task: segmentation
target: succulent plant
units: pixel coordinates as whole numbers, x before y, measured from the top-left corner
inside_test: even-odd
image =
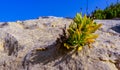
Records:
[[[73,21],[69,26],[68,30],[67,28],[68,36],[68,37],[65,43],[64,42],[64,47],[66,47],[68,49],[80,50],[84,47],[82,46],[88,45],[89,47],[91,43],[93,43],[98,36],[98,35],[94,33],[102,24],[98,24],[89,18],[87,18],[86,14],[83,18],[81,14],[77,13],[77,14],[73,20]]]

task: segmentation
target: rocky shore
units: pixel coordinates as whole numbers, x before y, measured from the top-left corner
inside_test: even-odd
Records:
[[[120,20],[95,20],[95,22],[100,23],[104,24],[103,25],[100,29],[95,32],[100,36],[97,38],[95,43],[93,43],[92,48],[88,48],[87,46],[84,47],[82,51],[81,51],[77,54],[70,55],[63,53],[65,51],[61,51],[57,48],[61,46],[62,45],[58,42],[57,41],[58,39],[63,32],[62,30],[65,26],[65,24],[67,28],[72,21],[72,19],[63,18],[57,17],[41,17],[37,19],[28,20],[24,21],[10,22],[4,23],[0,23],[0,70],[120,70]]]

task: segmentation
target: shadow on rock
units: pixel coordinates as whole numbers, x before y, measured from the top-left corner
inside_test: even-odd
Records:
[[[120,25],[118,25],[111,28],[111,29],[119,33],[120,33]]]
[[[17,57],[18,53],[18,52],[20,49],[19,50],[20,44],[19,46],[18,42],[15,37],[11,35],[8,33],[6,33],[6,36],[4,40],[5,40],[4,47],[4,51],[8,53],[8,56],[11,56],[12,55]]]
[[[120,70],[120,60],[118,60],[120,59],[116,60],[115,66],[119,69],[117,70]]]
[[[9,36],[9,34],[7,34],[7,37],[5,39],[5,49],[9,50],[8,51],[8,55],[12,55],[13,52],[15,55],[15,51],[16,51],[18,51],[18,45],[17,47],[18,43],[14,37],[13,36]],[[15,49],[15,50],[14,52],[13,50]]]
[[[23,61],[23,66],[26,70],[26,68],[29,70],[29,67],[32,67],[29,65],[41,64],[42,63],[44,65],[48,64],[50,62],[54,61],[56,62],[52,65],[55,66],[59,64],[64,61],[66,61],[66,58],[68,62],[71,58],[71,55],[76,52],[70,52],[72,49],[68,51],[64,46],[63,48],[63,44],[65,40],[66,42],[66,34],[64,29],[63,31],[63,35],[60,35],[60,38],[57,39],[56,42],[51,45],[46,46],[46,48],[43,48],[35,49],[29,52],[25,57]]]
[[[5,22],[1,24],[0,23],[0,28],[2,28],[9,25],[7,24],[9,23]]]

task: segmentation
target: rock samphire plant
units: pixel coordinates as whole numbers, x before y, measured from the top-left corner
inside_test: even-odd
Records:
[[[77,13],[77,14],[73,20],[73,21],[69,26],[69,28],[67,30],[68,35],[67,39],[64,44],[64,48],[65,47],[68,49],[78,50],[78,51],[82,49],[85,45],[88,45],[90,48],[90,44],[93,43],[98,36],[98,35],[94,33],[101,25],[102,24],[98,24],[91,19],[86,16],[86,14],[83,18],[81,14]]]

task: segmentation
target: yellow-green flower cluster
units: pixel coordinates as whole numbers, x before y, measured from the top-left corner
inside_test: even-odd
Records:
[[[71,49],[81,50],[84,45],[89,45],[95,41],[95,40],[98,36],[99,35],[93,33],[102,25],[100,24],[98,24],[89,18],[87,18],[86,14],[83,18],[82,15],[78,13],[73,20],[73,22],[72,22],[67,30],[68,32],[68,38],[66,42],[64,43],[64,47],[66,47],[68,49],[73,48]]]

